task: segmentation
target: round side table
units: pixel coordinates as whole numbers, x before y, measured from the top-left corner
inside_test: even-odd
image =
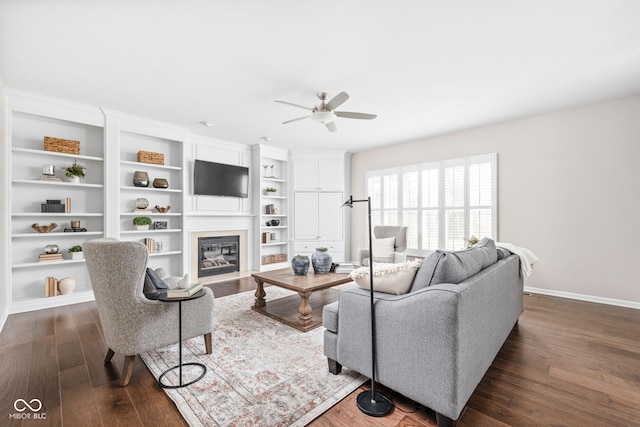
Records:
[[[186,363],[182,363],[182,302],[199,298],[205,295],[205,290],[203,289],[188,297],[174,298],[167,298],[166,292],[159,295],[158,300],[167,303],[173,303],[177,302],[179,306],[179,364],[168,369],[161,374],[158,379],[158,384],[163,388],[181,388],[192,384],[203,378],[206,373],[206,366],[201,363],[192,362]],[[202,374],[196,378],[186,383],[183,382],[182,368],[189,365],[194,366],[198,366],[202,368]],[[179,384],[175,385],[164,383],[162,381],[163,377],[175,369],[179,369]]]

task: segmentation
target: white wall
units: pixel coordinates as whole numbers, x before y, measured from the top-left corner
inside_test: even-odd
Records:
[[[542,260],[534,268],[534,274],[525,280],[525,286],[544,292],[640,307],[640,281],[637,270],[640,259],[640,248],[636,224],[640,210],[640,95],[593,105],[417,141],[357,153],[352,156],[352,192],[356,197],[366,194],[365,175],[367,171],[384,168],[493,152],[498,153],[498,240],[529,248]],[[351,253],[366,241],[365,227],[360,222],[366,220],[366,214],[353,209],[351,229]]]
[[[1,77],[0,78],[0,166],[3,170],[8,170],[9,166],[9,132],[7,128],[8,121],[6,104],[5,87]],[[9,290],[9,286],[0,286],[0,331],[1,331],[8,315],[10,294]],[[10,234],[8,226],[9,222],[8,213],[6,209],[0,209],[0,241],[7,242],[10,238]],[[3,282],[8,283],[9,277],[9,261],[8,252],[5,248],[0,255],[0,278]],[[9,180],[5,179],[0,185],[0,200],[9,201]]]

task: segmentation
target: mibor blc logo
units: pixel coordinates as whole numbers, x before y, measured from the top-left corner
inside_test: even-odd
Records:
[[[17,412],[9,414],[9,419],[32,419],[36,420],[41,419],[43,420],[46,419],[46,412],[40,412],[43,406],[40,400],[35,398],[28,401],[24,399],[20,398],[14,401],[14,408]]]

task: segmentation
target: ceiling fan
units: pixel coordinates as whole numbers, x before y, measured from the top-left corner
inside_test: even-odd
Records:
[[[293,119],[283,122],[285,124],[309,118],[317,122],[325,125],[330,132],[336,132],[337,128],[334,120],[338,117],[354,119],[363,119],[370,120],[378,117],[374,114],[360,113],[356,112],[336,111],[334,110],[350,98],[346,92],[341,92],[335,96],[328,102],[326,103],[327,95],[324,91],[316,94],[320,100],[320,104],[311,108],[297,104],[292,103],[285,101],[276,100],[275,102],[281,103],[312,111],[310,115]]]

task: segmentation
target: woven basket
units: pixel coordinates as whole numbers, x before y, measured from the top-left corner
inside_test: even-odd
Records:
[[[138,162],[148,163],[153,164],[164,165],[164,155],[161,153],[157,153],[139,150],[137,156]]]
[[[263,255],[261,258],[261,263],[262,265],[266,265],[275,263],[275,256],[273,255]]]
[[[79,141],[56,138],[45,136],[44,139],[44,150],[47,151],[57,152],[69,154],[80,154],[80,143]]]

